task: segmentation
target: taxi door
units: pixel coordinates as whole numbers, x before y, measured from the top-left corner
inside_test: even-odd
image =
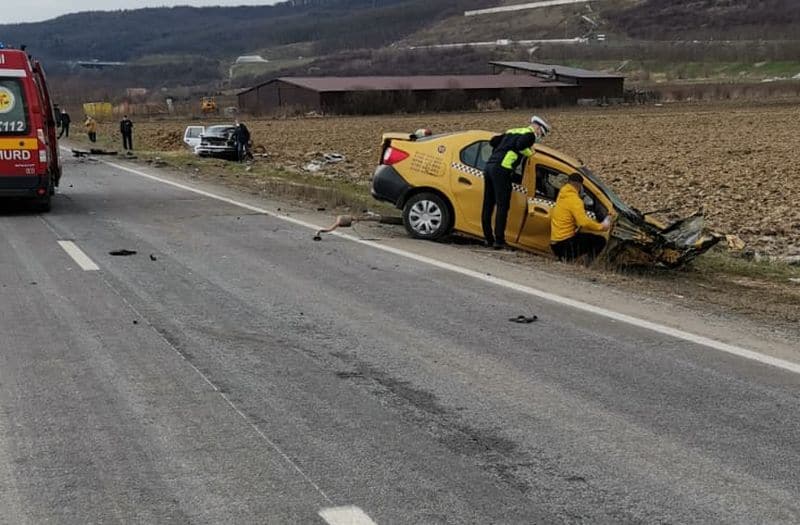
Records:
[[[518,240],[519,244],[542,253],[551,253],[550,244],[551,216],[559,190],[566,182],[568,173],[573,171],[570,167],[555,160],[536,155],[531,160],[525,179],[528,190],[526,219]]]

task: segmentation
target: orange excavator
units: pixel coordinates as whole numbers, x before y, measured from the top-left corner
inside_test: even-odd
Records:
[[[218,107],[216,101],[214,97],[203,97],[201,100],[201,110],[203,114],[214,114],[218,113]]]

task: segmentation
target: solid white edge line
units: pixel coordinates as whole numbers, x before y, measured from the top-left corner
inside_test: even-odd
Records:
[[[343,507],[336,507],[326,508],[319,511],[318,515],[330,525],[377,525],[361,508],[354,506],[345,506]]]
[[[85,271],[98,271],[100,268],[72,241],[57,241],[64,251]]]
[[[603,308],[488,275],[456,265],[371,241],[361,239],[339,232],[333,232],[333,235],[386,252],[512,290],[558,304],[631,325],[675,338],[792,372],[800,375],[800,364],[743,348],[720,341]],[[107,165],[126,172],[245,209],[279,219],[317,232],[321,227],[311,223],[274,213],[258,207],[179,183],[171,181],[111,162],[103,161]]]

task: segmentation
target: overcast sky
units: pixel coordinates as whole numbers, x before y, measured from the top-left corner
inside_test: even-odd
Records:
[[[0,0],[0,25],[9,23],[28,22],[45,20],[65,14],[83,11],[102,10],[134,9],[148,7],[183,5],[200,6],[208,6],[223,5],[227,6],[246,5],[266,5],[275,4],[279,0],[185,0],[179,1],[157,0]]]

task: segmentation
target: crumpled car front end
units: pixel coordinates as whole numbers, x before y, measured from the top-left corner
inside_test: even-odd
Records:
[[[703,253],[707,251],[724,239],[723,235],[706,228],[703,215],[698,213],[676,222],[666,227],[662,227],[646,220],[643,215],[626,213],[618,217],[610,233],[609,243],[605,255],[607,261],[620,265],[655,265],[671,268],[681,267]]]

